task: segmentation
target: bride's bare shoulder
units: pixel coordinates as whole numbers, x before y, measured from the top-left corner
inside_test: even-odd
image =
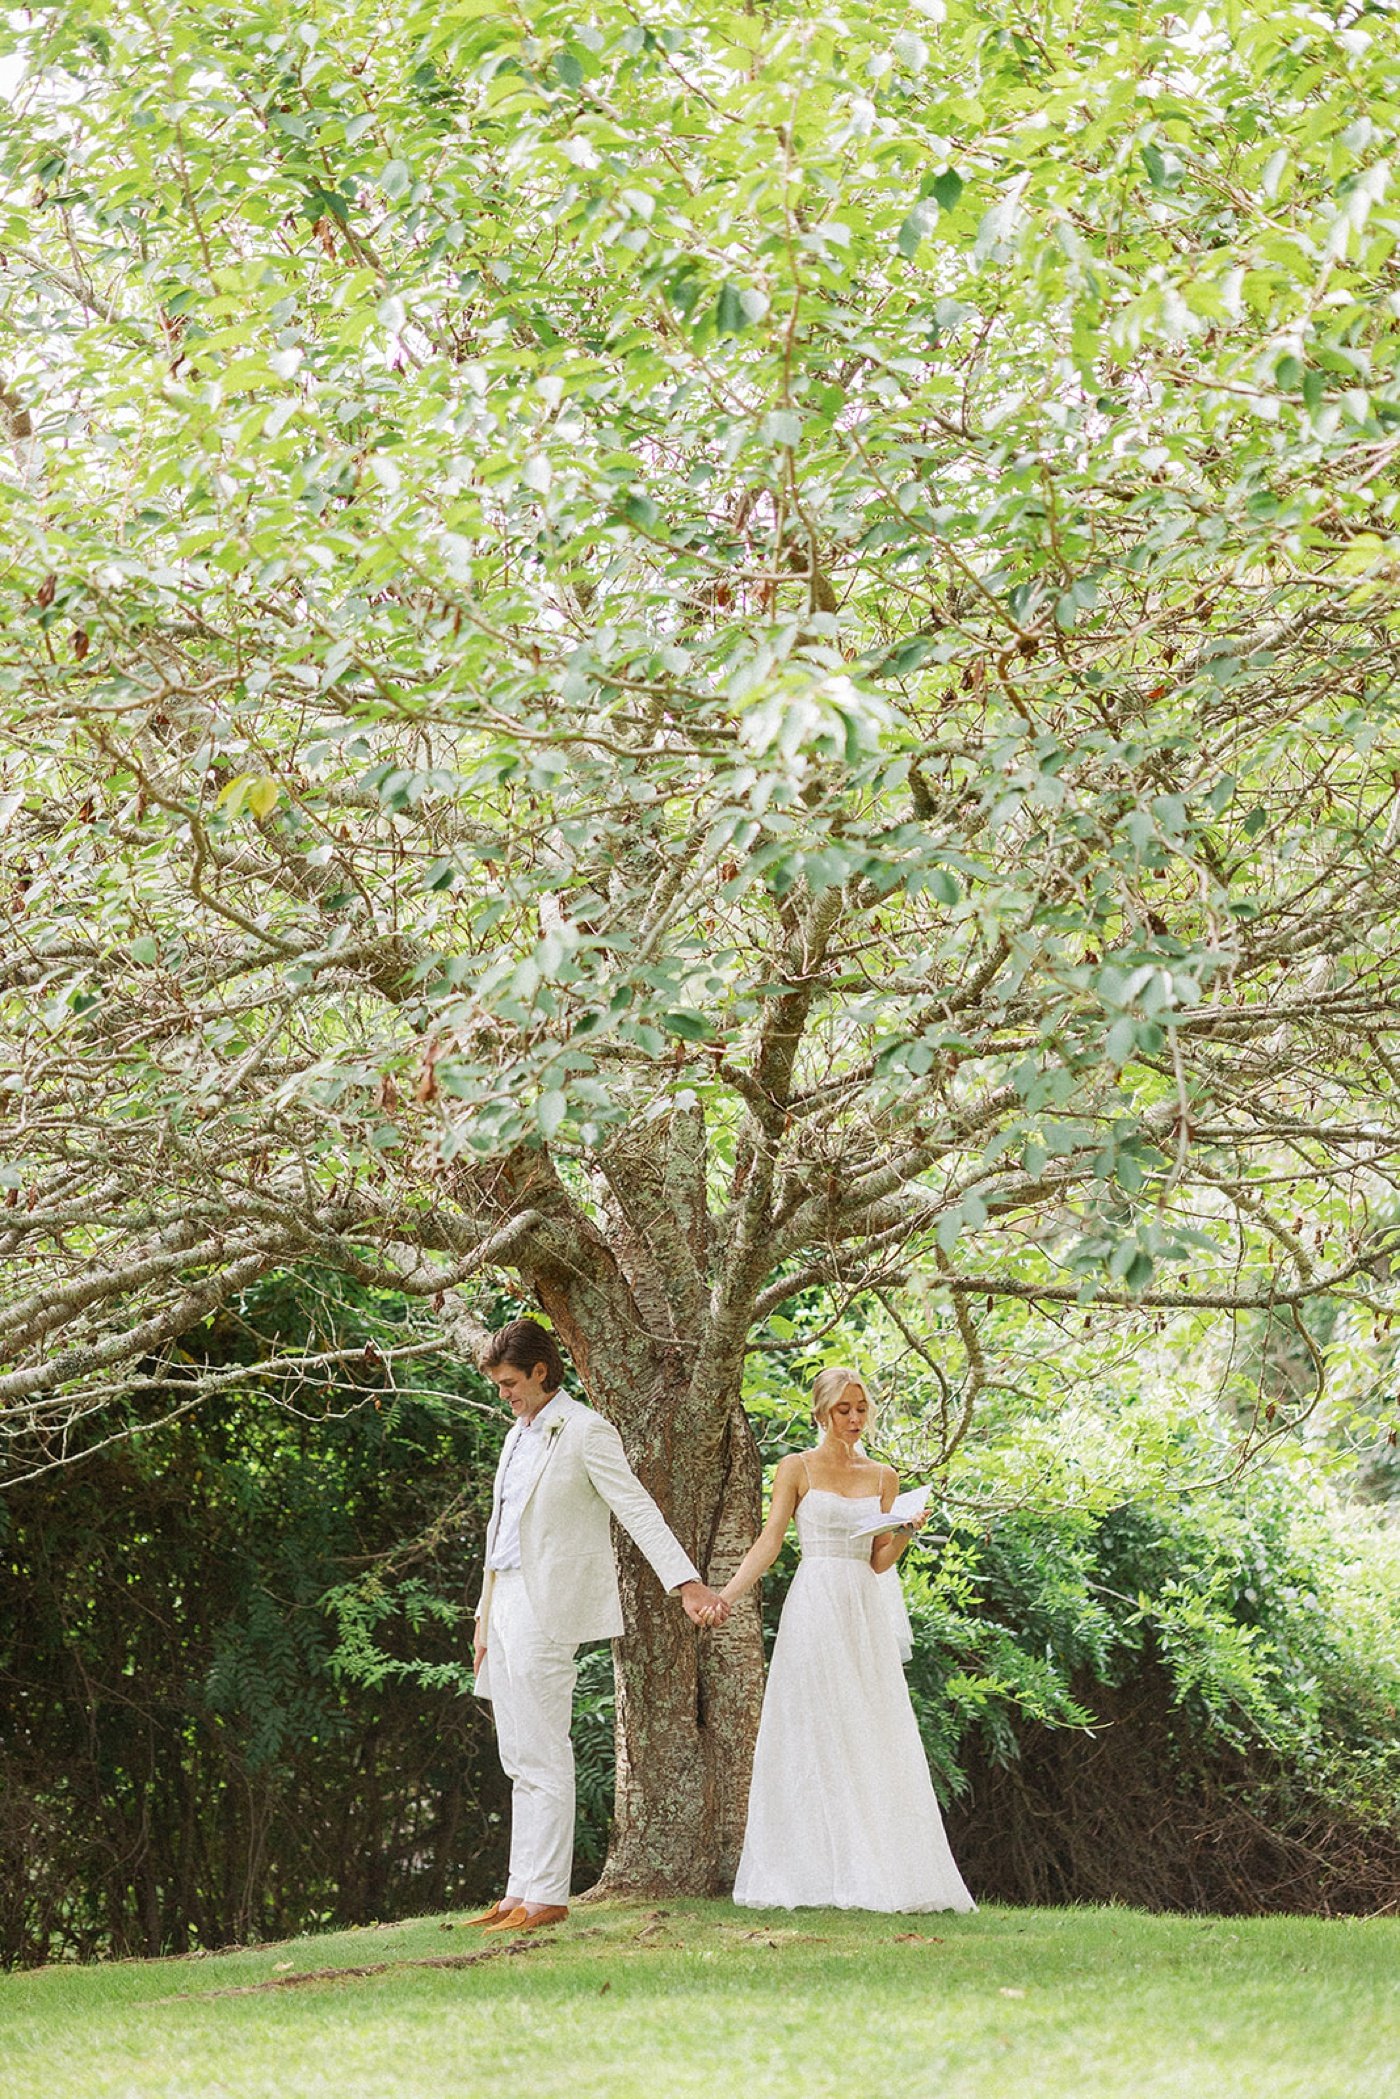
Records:
[[[793,1511],[801,1498],[806,1484],[800,1455],[790,1452],[780,1460],[775,1470],[770,1501],[771,1515],[776,1516],[781,1510],[785,1520]]]

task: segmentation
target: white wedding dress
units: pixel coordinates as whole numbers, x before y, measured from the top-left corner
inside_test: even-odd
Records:
[[[735,1903],[750,1907],[834,1907],[896,1912],[975,1909],[949,1849],[903,1672],[900,1648],[909,1631],[896,1571],[877,1576],[870,1565],[871,1537],[856,1539],[851,1532],[880,1512],[879,1496],[851,1497],[809,1487],[795,1513],[802,1558],[783,1608],[766,1687],[751,1783],[745,1841],[734,1889]]]

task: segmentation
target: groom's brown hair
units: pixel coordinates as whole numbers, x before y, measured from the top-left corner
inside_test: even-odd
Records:
[[[535,1319],[525,1318],[513,1321],[491,1335],[482,1349],[479,1359],[480,1367],[487,1371],[505,1364],[530,1374],[537,1365],[544,1365],[550,1390],[556,1390],[563,1384],[565,1373],[564,1359],[554,1336]]]

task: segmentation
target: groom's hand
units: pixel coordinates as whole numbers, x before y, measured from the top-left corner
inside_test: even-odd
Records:
[[[729,1614],[730,1606],[716,1591],[697,1579],[681,1585],[679,1593],[684,1608],[691,1621],[702,1628],[723,1625]]]
[[[486,1638],[484,1629],[478,1625],[474,1632],[474,1674],[479,1676],[485,1659],[486,1651]]]

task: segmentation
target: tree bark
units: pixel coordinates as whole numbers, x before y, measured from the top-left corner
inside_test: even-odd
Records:
[[[615,1644],[617,1770],[614,1831],[600,1888],[609,1893],[715,1895],[732,1887],[744,1827],[749,1776],[763,1685],[761,1622],[756,1602],[748,1598],[723,1629],[697,1634],[630,1543],[619,1540],[619,1564],[628,1634]],[[728,1577],[757,1531],[761,1491],[761,1461],[748,1421],[736,1401],[718,1452],[677,1452],[670,1471],[672,1512],[690,1511],[676,1527],[706,1579],[719,1586]],[[637,1468],[645,1481],[652,1467],[644,1456]]]
[[[732,1885],[746,1814],[748,1780],[763,1685],[761,1624],[757,1604],[749,1598],[720,1631],[697,1633],[675,1598],[666,1596],[640,1552],[614,1527],[626,1636],[614,1644],[617,1752],[614,1831],[600,1889],[643,1896],[720,1893]],[[614,1318],[599,1321],[598,1273],[587,1279],[541,1271],[531,1281],[571,1356],[589,1399],[619,1429],[630,1462],[704,1578],[717,1586],[727,1579],[757,1532],[761,1508],[762,1460],[738,1395],[739,1365],[718,1393],[712,1364],[697,1364],[694,1346],[667,1336],[616,1306]]]
[[[755,1589],[735,1608],[724,1630],[701,1645],[703,1711],[714,1768],[715,1825],[720,1884],[725,1893],[732,1887],[746,1826],[750,1775],[765,1681],[760,1591]],[[744,1407],[736,1400],[729,1417],[724,1476],[707,1574],[719,1588],[735,1570],[755,1538],[762,1522],[762,1458]]]

